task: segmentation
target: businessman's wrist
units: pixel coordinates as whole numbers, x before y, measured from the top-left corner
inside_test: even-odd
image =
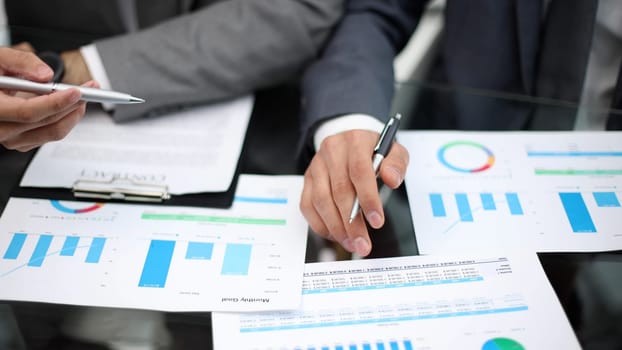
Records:
[[[342,132],[352,130],[367,130],[379,133],[382,131],[384,124],[374,117],[364,114],[347,114],[330,119],[324,122],[318,127],[313,136],[313,142],[315,150],[317,151],[323,140],[329,136]]]
[[[62,82],[67,84],[80,85],[88,81],[93,80],[93,78],[83,57],[79,50],[73,50],[69,51],[61,52],[61,57],[64,63],[65,71]]]

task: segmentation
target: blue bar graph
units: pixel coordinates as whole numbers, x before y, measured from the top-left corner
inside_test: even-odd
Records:
[[[593,195],[595,200],[598,207],[619,207],[621,206],[615,192],[594,192]]]
[[[483,209],[486,210],[496,210],[496,205],[494,201],[493,195],[490,193],[480,193],[480,198],[482,202]]]
[[[212,256],[214,245],[213,243],[199,242],[189,242],[188,245],[185,258],[192,260],[210,260]]]
[[[94,237],[90,246],[85,262],[88,263],[98,263],[100,259],[105,244],[106,238],[102,237]]]
[[[23,233],[14,233],[10,243],[3,257],[5,259],[16,259],[19,255],[27,237],[27,234]]]
[[[65,239],[63,246],[60,253],[60,256],[74,256],[76,250],[79,243],[80,237],[74,236],[67,236]]]
[[[399,349],[408,350],[414,350],[413,343],[407,339],[402,341],[393,340],[386,342],[379,340],[374,343],[368,342],[364,342],[361,344],[351,343],[344,347],[343,345],[339,344],[333,345],[335,346],[323,345],[319,346],[311,345],[305,346],[307,347],[295,346],[291,347],[292,350],[317,350],[315,349],[324,350],[345,350],[343,349],[352,350],[401,350]]]
[[[505,195],[510,211],[511,215],[524,215],[523,210],[519,201],[518,195],[515,193],[506,193]]]
[[[139,282],[139,287],[145,287],[164,288],[169,270],[175,246],[176,241],[160,240],[152,240],[146,258]]]
[[[576,233],[581,233],[585,232],[592,233],[596,232],[596,229],[581,193],[577,192],[563,192],[558,194],[562,202],[565,212],[573,230]]]
[[[53,239],[53,235],[40,235],[37,243],[29,261],[27,266],[36,267],[40,267],[42,264],[48,252],[50,246]]]
[[[460,217],[460,221],[467,222],[473,222],[473,218],[467,195],[464,193],[456,193],[455,196],[456,203],[458,208],[458,210]]]
[[[432,208],[434,218],[435,217],[444,217],[446,216],[446,212],[441,194],[437,193],[432,193],[428,195],[430,196],[429,197]]]
[[[223,264],[221,271],[221,275],[247,275],[250,263],[250,259],[251,255],[252,245],[248,244],[227,244],[225,251],[225,254]]]

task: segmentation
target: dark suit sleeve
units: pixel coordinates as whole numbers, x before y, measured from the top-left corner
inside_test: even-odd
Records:
[[[308,138],[319,121],[335,116],[350,113],[364,113],[384,120],[389,112],[394,86],[393,59],[407,42],[416,26],[427,1],[407,0],[350,0],[345,15],[325,49],[321,58],[312,64],[305,73],[302,84],[303,102],[302,133]]]

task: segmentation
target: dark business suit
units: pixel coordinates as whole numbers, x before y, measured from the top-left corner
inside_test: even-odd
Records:
[[[445,25],[439,58],[430,78],[454,85],[512,93],[547,97],[575,102],[579,100],[589,52],[589,42],[596,11],[597,0],[576,0],[571,11],[564,11],[564,1],[551,0],[547,16],[543,17],[543,0],[448,0],[445,13]],[[410,37],[420,17],[426,1],[404,0],[352,0],[339,28],[325,50],[323,58],[309,68],[302,83],[305,102],[304,131],[324,118],[347,113],[365,113],[385,120],[390,108],[394,84],[392,61]],[[557,127],[538,121],[531,106],[514,104],[489,99],[485,101],[454,95],[436,105],[436,116],[423,120],[414,120],[417,126],[432,128],[457,129],[509,130]],[[572,21],[574,27],[559,26],[560,18]],[[572,121],[564,120],[565,129]]]

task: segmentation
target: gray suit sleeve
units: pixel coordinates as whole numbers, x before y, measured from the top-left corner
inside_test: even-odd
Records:
[[[146,99],[147,103],[136,105],[118,105],[113,116],[116,121],[126,121],[151,113],[157,113],[180,106],[211,102],[229,98],[283,82],[299,74],[305,65],[315,58],[343,12],[345,0],[229,0],[220,2],[136,33],[95,42],[113,89],[126,92]]]

